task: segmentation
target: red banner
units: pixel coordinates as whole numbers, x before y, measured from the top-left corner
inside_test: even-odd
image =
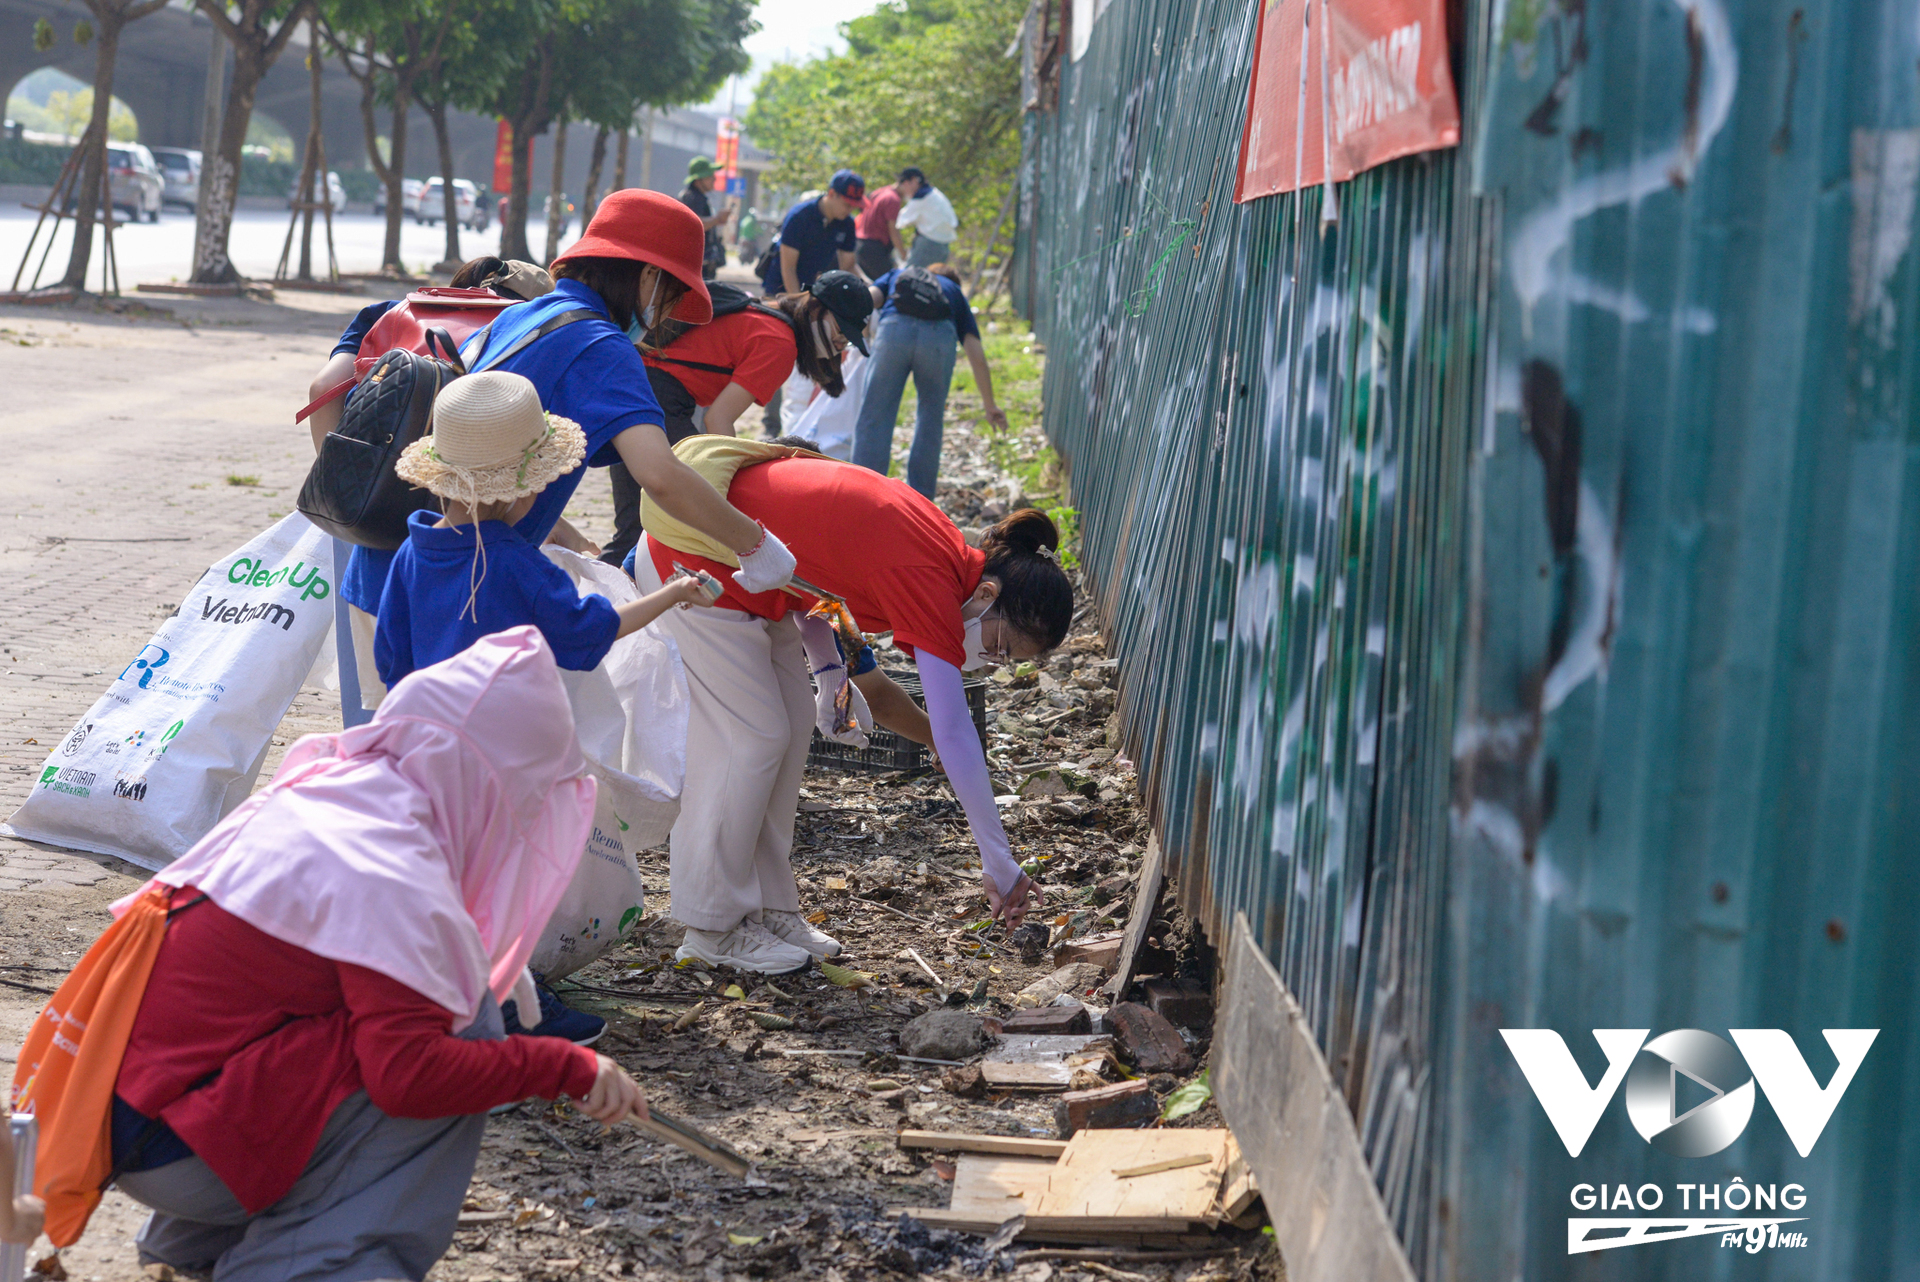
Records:
[[[512,173],[512,127],[508,121],[502,119],[497,122],[496,141],[493,168],[492,189],[497,194],[505,194],[510,190]]]
[[[731,119],[722,119],[718,126],[715,165],[722,180],[731,180],[738,176],[737,166],[740,131],[738,123]]]
[[[1320,184],[1329,174],[1337,182],[1391,159],[1459,143],[1459,116],[1449,64],[1442,0],[1270,0],[1261,13],[1235,199],[1240,202]]]

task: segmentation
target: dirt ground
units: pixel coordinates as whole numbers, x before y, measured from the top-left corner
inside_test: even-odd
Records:
[[[632,1070],[653,1102],[730,1142],[756,1164],[748,1179],[728,1178],[627,1128],[606,1132],[565,1106],[533,1101],[492,1119],[456,1243],[430,1277],[449,1280],[607,1276],[661,1279],[955,1277],[1217,1279],[1279,1276],[1278,1260],[1262,1234],[1223,1229],[1211,1243],[1226,1253],[1169,1263],[1027,1258],[1019,1247],[988,1256],[979,1237],[927,1230],[890,1212],[902,1206],[945,1206],[952,1167],[894,1142],[900,1127],[1054,1137],[1053,1096],[1012,1092],[965,1099],[943,1085],[943,1068],[896,1058],[899,1029],[943,1000],[909,948],[937,972],[950,1001],[991,1017],[1011,1012],[1015,993],[1053,969],[1050,950],[1022,957],[1001,929],[985,925],[977,856],[957,801],[935,771],[865,774],[810,767],[793,855],[805,910],[847,947],[846,965],[871,977],[865,988],[837,987],[817,970],[773,981],[673,966],[682,927],[671,919],[665,847],[642,854],[650,913],[620,947],[558,985],[568,1002],[609,1019],[601,1049]],[[1071,639],[1046,665],[997,675],[988,687],[989,748],[1012,842],[1044,888],[1049,942],[1116,929],[1127,919],[1148,834],[1133,767],[1108,738],[1117,691],[1089,610],[1082,608]],[[121,862],[13,843],[1,852],[13,866],[73,874],[0,893],[0,1042],[9,1060],[38,1004],[106,922],[106,905],[138,884],[142,872]],[[979,403],[958,395],[950,406],[941,503],[963,528],[977,529],[1025,498],[970,429]],[[246,322],[287,361],[279,399],[297,394],[350,305],[334,300],[303,312],[251,308]],[[83,1241],[61,1254],[66,1275],[109,1282],[145,1277],[129,1245],[140,1209],[110,1193]],[[1150,967],[1209,982],[1212,957],[1170,907],[1156,925]],[[140,361],[200,359],[189,328],[162,317],[135,325]],[[287,489],[304,466],[303,441],[280,425],[260,483]],[[333,728],[336,704],[308,691],[283,725],[274,756],[301,733]],[[25,702],[7,725],[13,751],[39,715],[38,742],[55,743],[73,716],[54,698],[43,716]],[[610,532],[606,486],[590,477],[567,515],[591,536]],[[104,661],[80,651],[39,655],[47,671],[95,671]],[[120,648],[153,617],[136,613],[106,629]],[[1173,1125],[1222,1126],[1211,1104]],[[1204,1027],[1195,1041],[1196,1077],[1207,1063]],[[111,325],[86,319],[94,338],[109,346]],[[1162,1097],[1183,1083],[1167,1075],[1151,1083]],[[10,776],[0,801],[9,809],[21,791]],[[883,650],[883,666],[907,669],[904,655]]]

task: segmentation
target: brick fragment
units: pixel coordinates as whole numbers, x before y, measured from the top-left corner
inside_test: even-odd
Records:
[[[1003,1021],[1001,1030],[1006,1034],[1029,1035],[1062,1035],[1087,1034],[1091,1032],[1090,1014],[1084,1005],[1076,1003],[1070,1006],[1051,1005],[1018,1011]]]
[[[1129,1002],[1115,1005],[1108,1013],[1107,1019],[1122,1047],[1143,1073],[1170,1073],[1183,1076],[1193,1068],[1193,1059],[1179,1033],[1170,1022],[1146,1006]]]
[[[1190,1028],[1210,1027],[1213,1017],[1213,1008],[1210,994],[1203,989],[1166,980],[1152,980],[1144,985],[1145,1003],[1149,1008],[1173,1024]]]
[[[1110,936],[1063,942],[1054,949],[1054,963],[1058,968],[1077,963],[1088,963],[1098,966],[1109,975],[1117,966],[1124,939],[1120,934]]]
[[[1092,1089],[1065,1092],[1055,1102],[1055,1120],[1059,1135],[1064,1139],[1081,1129],[1123,1129],[1144,1127],[1156,1120],[1159,1113],[1158,1105],[1145,1080],[1135,1080]]]

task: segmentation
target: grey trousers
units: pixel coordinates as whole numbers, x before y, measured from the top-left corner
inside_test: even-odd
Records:
[[[117,1188],[154,1211],[135,1238],[141,1261],[197,1270],[212,1268],[215,1282],[371,1282],[376,1279],[421,1279],[450,1245],[478,1157],[486,1116],[416,1119],[390,1118],[359,1091],[341,1103],[331,1116],[301,1177],[281,1201],[251,1217],[204,1161],[195,1157],[119,1177]],[[497,1040],[505,1037],[500,1012],[491,998],[462,1039]]]
[[[910,265],[928,267],[947,262],[951,247],[951,242],[936,241],[925,236],[917,234],[910,248],[908,261]]]

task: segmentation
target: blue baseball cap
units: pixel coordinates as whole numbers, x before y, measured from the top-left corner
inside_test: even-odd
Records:
[[[834,174],[829,184],[830,190],[846,199],[857,209],[863,209],[865,202],[865,183],[861,176],[850,169],[841,169]]]

